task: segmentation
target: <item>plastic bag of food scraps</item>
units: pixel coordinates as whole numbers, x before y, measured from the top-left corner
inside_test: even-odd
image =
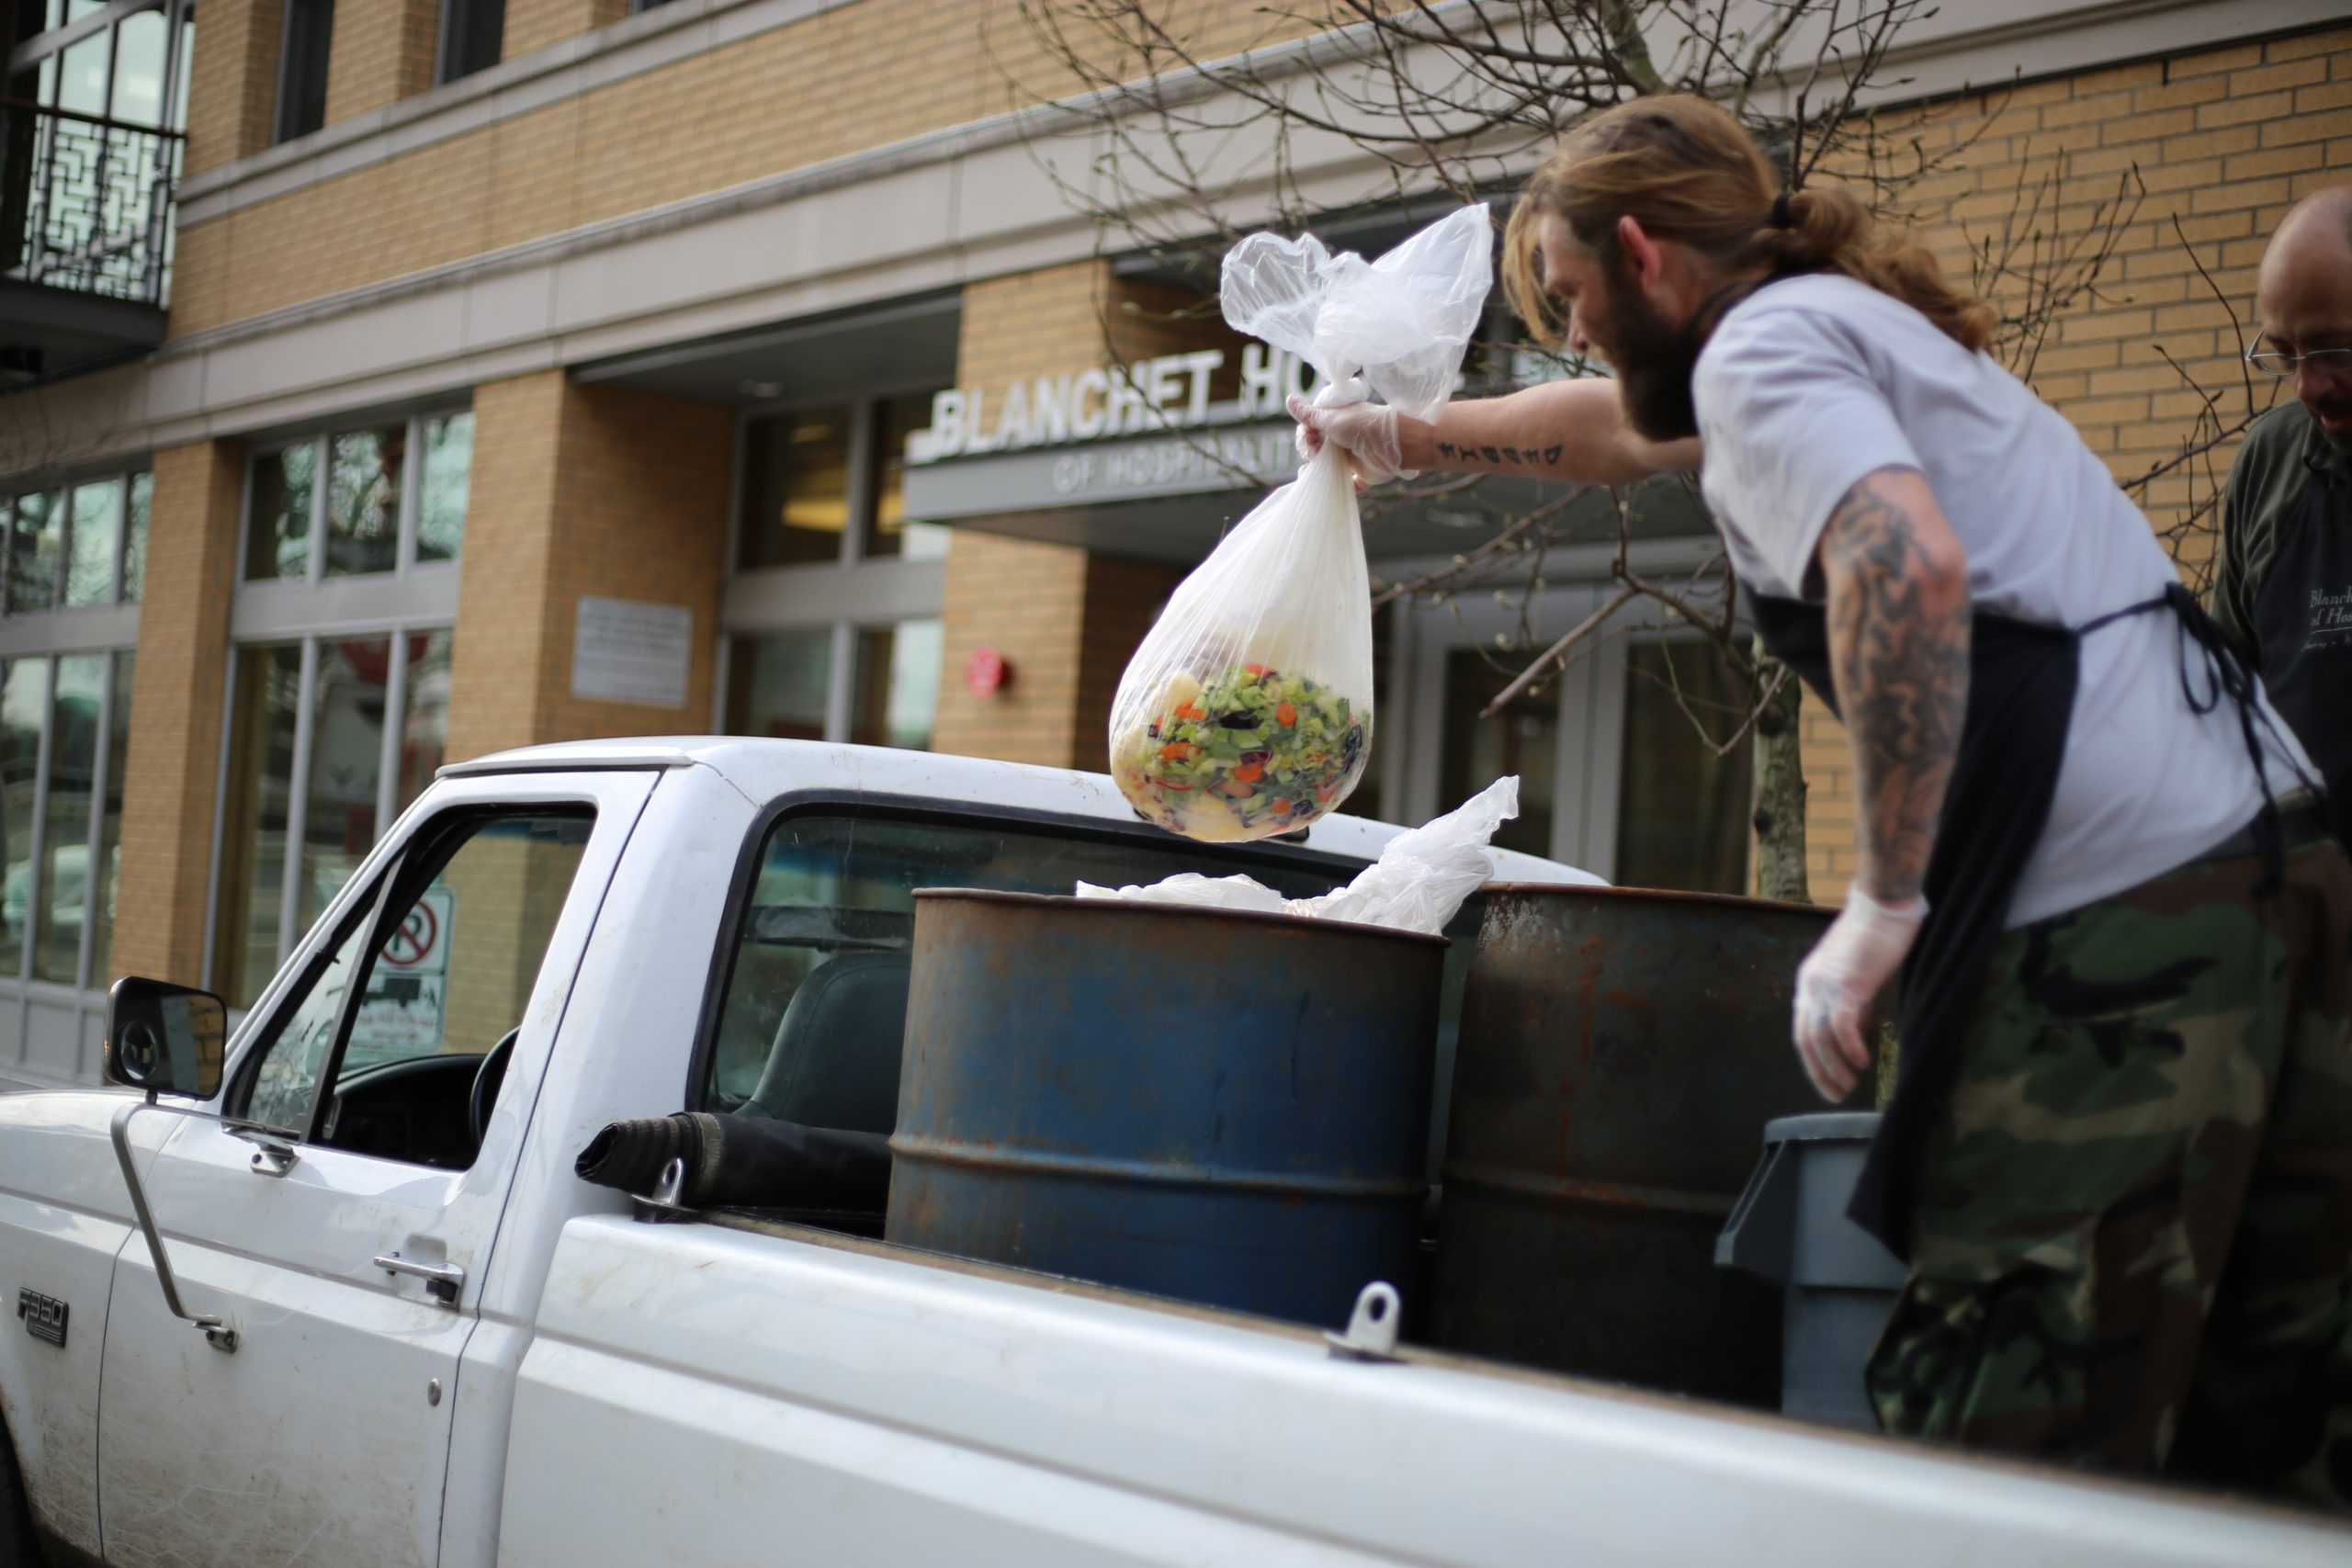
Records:
[[[1374,716],[1370,585],[1353,486],[1343,456],[1329,447],[1252,511],[1179,588],[1129,663],[1114,696],[1108,736],[1112,773],[1125,796],[1152,823],[1201,840],[1248,840],[1297,829],[1335,809],[1358,784],[1367,761]],[[1492,227],[1485,206],[1465,207],[1371,263],[1346,252],[1333,256],[1317,239],[1250,235],[1225,257],[1221,303],[1230,325],[1302,357],[1324,380],[1316,400],[1332,407],[1377,396],[1416,418],[1432,419],[1450,394],[1491,283]]]
[[[1494,863],[1489,842],[1502,822],[1518,816],[1518,776],[1500,778],[1455,810],[1390,840],[1376,861],[1346,886],[1315,897],[1293,900],[1243,874],[1214,878],[1195,873],[1180,874],[1155,884],[1111,888],[1081,882],[1076,886],[1078,897],[1191,906],[1336,919],[1441,935],[1466,898],[1493,877]]]

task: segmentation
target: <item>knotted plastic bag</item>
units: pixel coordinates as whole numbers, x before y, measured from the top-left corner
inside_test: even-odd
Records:
[[[1345,886],[1315,897],[1293,900],[1243,874],[1214,878],[1196,873],[1180,874],[1155,884],[1111,888],[1080,882],[1078,897],[1320,918],[1441,935],[1465,899],[1492,878],[1495,863],[1489,842],[1503,822],[1518,816],[1518,775],[1509,775],[1496,781],[1455,810],[1390,840],[1376,861]]]
[[[1298,829],[1338,807],[1360,781],[1369,754],[1374,716],[1370,582],[1351,477],[1340,454],[1328,447],[1252,511],[1179,587],[1130,661],[1114,697],[1108,737],[1112,773],[1125,796],[1151,822],[1200,840],[1249,840]],[[1372,264],[1352,254],[1331,254],[1317,239],[1250,235],[1225,257],[1221,303],[1231,326],[1302,357],[1324,381],[1316,401],[1332,407],[1376,395],[1413,417],[1432,420],[1448,397],[1491,284],[1492,228],[1486,207],[1474,204],[1427,228]]]

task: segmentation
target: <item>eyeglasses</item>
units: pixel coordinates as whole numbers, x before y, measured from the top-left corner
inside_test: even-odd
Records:
[[[2352,371],[2352,347],[2314,349],[2300,355],[2267,350],[2248,352],[2245,356],[2246,363],[2272,376],[2283,378],[2292,377],[2301,365],[2308,363],[2320,372],[2341,375]]]

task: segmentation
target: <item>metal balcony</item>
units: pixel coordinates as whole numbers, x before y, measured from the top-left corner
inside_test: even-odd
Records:
[[[5,178],[0,180],[0,387],[92,368],[152,349],[164,341],[173,232],[173,202],[184,140],[182,134],[0,97],[0,149],[5,149]]]

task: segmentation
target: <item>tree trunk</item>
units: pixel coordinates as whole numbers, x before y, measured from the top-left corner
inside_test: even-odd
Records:
[[[1755,721],[1756,788],[1753,823],[1757,836],[1758,863],[1755,888],[1758,897],[1795,902],[1811,902],[1806,868],[1805,807],[1807,789],[1803,772],[1799,730],[1800,683],[1792,673],[1782,680],[1773,698],[1758,709]],[[1769,688],[1784,667],[1766,654],[1760,637],[1754,643],[1758,689]]]

